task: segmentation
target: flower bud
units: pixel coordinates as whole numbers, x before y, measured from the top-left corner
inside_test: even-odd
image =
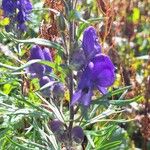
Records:
[[[44,76],[40,79],[39,84],[40,82],[40,87],[44,86],[45,85],[50,82],[51,82],[50,78],[48,76]],[[45,88],[47,89],[44,89],[41,91],[43,95],[44,96],[49,97],[50,95],[50,88]]]
[[[62,122],[58,120],[55,120],[51,121],[49,125],[50,125],[50,128],[53,133],[55,133],[60,132],[64,130],[64,126]]]
[[[81,49],[80,49],[76,50],[76,51],[72,53],[71,58],[71,68],[72,66],[74,70],[80,70],[86,63],[85,54],[84,56],[84,51]]]
[[[58,97],[59,96],[60,97],[64,95],[64,88],[65,88],[63,84],[61,83],[57,83],[54,85],[53,92],[54,97]]]
[[[57,120],[52,120],[54,121],[51,121],[49,125],[50,125],[50,128],[51,130],[54,134],[56,138],[59,142],[64,142],[64,144],[67,140],[68,142],[68,137],[67,133],[64,129],[64,125],[61,121]]]
[[[79,126],[77,126],[73,128],[71,132],[72,136],[72,139],[77,143],[82,143],[82,142],[84,139],[84,134],[82,128]]]

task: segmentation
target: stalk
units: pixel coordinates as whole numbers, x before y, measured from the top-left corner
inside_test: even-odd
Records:
[[[74,21],[69,21],[69,48],[68,63],[69,66],[70,62],[70,54],[74,47],[75,33],[75,26]],[[74,107],[69,104],[70,110],[70,120],[68,128],[69,142],[68,150],[70,150],[72,146],[71,129],[72,131],[74,116]],[[74,87],[73,82],[73,72],[70,68],[69,75],[69,87],[70,103],[71,103],[73,95],[73,91]],[[70,12],[73,8],[73,1],[71,0],[68,2],[69,4],[68,3],[69,7]]]

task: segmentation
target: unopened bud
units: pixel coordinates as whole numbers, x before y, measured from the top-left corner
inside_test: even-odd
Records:
[[[39,84],[40,82],[40,87],[44,86],[45,85],[50,82],[51,82],[50,78],[48,76],[44,76],[40,79]],[[47,89],[44,89],[41,91],[43,95],[44,96],[49,97],[50,95],[50,88],[45,88]]]
[[[57,133],[63,131],[64,130],[64,126],[62,122],[58,120],[55,120],[51,121],[49,125],[50,125],[50,128],[53,133]]]
[[[84,139],[84,134],[82,128],[79,126],[77,126],[73,128],[71,132],[72,136],[72,139],[77,143],[82,143],[82,142]]]
[[[60,96],[58,97],[60,97],[64,95],[64,88],[65,88],[63,84],[61,83],[56,83],[54,86],[53,91],[53,95],[56,97]]]

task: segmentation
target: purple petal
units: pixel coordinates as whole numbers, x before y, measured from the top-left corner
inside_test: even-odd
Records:
[[[93,93],[91,88],[90,90],[89,88],[88,93],[84,93],[81,98],[80,103],[85,106],[86,106],[86,107],[90,105],[91,100]]]
[[[56,83],[53,88],[53,93],[54,97],[63,96],[65,91],[65,86],[61,83]]]
[[[94,66],[93,68],[89,68],[89,66],[86,68],[86,72],[89,72],[90,76],[90,80],[96,84],[103,87],[107,87],[112,85],[114,83],[115,79],[115,71],[114,73],[115,69],[114,66],[109,57],[103,54],[98,54],[100,55],[96,55],[96,57],[94,57],[91,61],[93,62]]]
[[[43,76],[40,80],[40,87],[41,87],[50,82],[51,82],[50,78],[47,76]]]
[[[44,61],[44,56],[42,50],[39,46],[35,45],[37,46],[33,46],[30,51],[30,60],[35,59],[43,59]]]
[[[19,11],[17,15],[17,21],[22,24],[23,23],[26,21],[26,15],[24,11]]]
[[[71,65],[74,69],[79,70],[86,64],[86,60],[85,55],[82,49],[81,48],[76,50],[71,54]]]
[[[97,85],[99,85],[103,87],[107,87],[112,85],[114,83],[115,79],[115,74],[112,70],[108,69],[104,69],[97,77],[98,78],[97,83]]]
[[[62,131],[63,129],[64,131],[64,126],[62,122],[58,120],[54,120],[50,122],[49,125],[52,132],[54,133],[58,132],[58,133]]]
[[[42,50],[39,46],[33,46],[31,50],[30,51],[30,56],[29,60],[37,59],[41,59],[44,60],[44,56]],[[35,73],[40,77],[42,77],[45,71],[45,66],[37,63],[33,63],[35,64],[30,65],[29,70],[31,73]]]
[[[70,105],[72,106],[73,105],[80,100],[80,99],[82,95],[82,90],[78,90],[80,91],[76,91],[73,95]]]
[[[108,92],[106,87],[97,86],[99,91],[103,94],[106,94]]]
[[[44,48],[43,51],[44,56],[45,60],[52,62],[50,61],[52,61],[52,57],[50,52],[48,48]],[[52,68],[48,66],[46,66],[46,72],[51,72],[52,70]]]
[[[101,47],[99,43],[98,42],[98,37],[96,33],[96,29],[95,31],[94,27],[91,26],[86,29],[85,30],[83,36],[83,38],[82,47],[87,58],[88,59],[89,59],[93,58],[96,54],[101,53]]]

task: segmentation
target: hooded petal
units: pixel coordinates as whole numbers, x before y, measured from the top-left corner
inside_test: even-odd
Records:
[[[85,55],[87,58],[88,59],[89,59],[93,58],[96,54],[101,53],[101,47],[99,43],[98,42],[98,37],[96,33],[96,29],[95,31],[94,27],[91,26],[86,29],[85,30],[83,36],[82,47],[84,51]]]
[[[51,62],[52,61],[52,57],[50,52],[48,48],[45,48],[43,49],[44,59]],[[52,70],[52,68],[48,66],[46,66],[46,72],[51,72]]]

